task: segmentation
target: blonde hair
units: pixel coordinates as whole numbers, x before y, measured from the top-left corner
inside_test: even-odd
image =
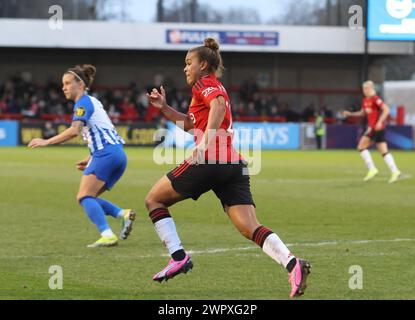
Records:
[[[376,90],[375,83],[373,81],[369,80],[363,83],[363,88],[367,88],[367,87],[372,91],[371,93],[372,95],[376,95]]]
[[[374,89],[375,89],[375,85],[373,81],[369,80],[367,82],[366,80],[363,84],[363,86],[369,86],[373,88]]]

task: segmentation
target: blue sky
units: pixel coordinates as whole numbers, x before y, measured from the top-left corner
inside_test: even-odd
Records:
[[[284,12],[284,6],[288,3],[294,0],[220,0],[199,0],[199,3],[206,3],[215,8],[216,9],[222,8],[226,9],[235,8],[252,8],[257,9],[262,21],[266,22],[272,18],[279,15]],[[131,0],[129,10],[127,10],[129,15],[134,21],[143,22],[152,22],[156,15],[156,6],[157,0]],[[165,0],[166,4],[174,2],[176,0]]]

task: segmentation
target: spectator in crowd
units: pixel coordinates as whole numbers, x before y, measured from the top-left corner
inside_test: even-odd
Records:
[[[6,113],[7,109],[7,104],[5,100],[0,100],[0,114],[2,113]]]
[[[234,117],[237,118],[241,117],[246,116],[245,105],[243,102],[239,102],[235,105],[237,106],[232,108],[232,109]]]
[[[301,118],[302,118],[302,121],[307,122],[308,122],[314,117],[315,113],[316,112],[314,103],[309,103],[306,108],[303,110]]]
[[[50,121],[46,121],[44,125],[43,135],[43,139],[48,139],[58,134],[57,130],[55,129]]]
[[[274,118],[277,117],[278,117],[278,107],[276,105],[272,105],[271,108],[269,116]]]
[[[333,116],[333,112],[325,105],[323,105],[321,109],[321,110],[323,113],[325,118],[332,118]]]
[[[115,123],[119,121],[120,113],[114,104],[110,103],[112,104],[109,104],[108,110],[107,112],[109,116]]]
[[[122,114],[125,118],[127,120],[138,120],[139,115],[136,109],[134,104],[131,102],[131,98],[129,96],[125,96],[122,104],[121,105]]]
[[[38,100],[36,96],[33,96],[31,99],[30,109],[24,110],[23,109],[22,114],[25,116],[33,118],[37,118],[38,117],[40,112],[40,108]]]
[[[299,113],[295,112],[288,103],[284,103],[281,108],[280,111],[280,116],[284,117],[285,118],[287,122],[296,122],[300,121],[301,117]]]
[[[266,116],[269,105],[269,101],[266,96],[262,96],[260,97],[255,102],[255,108],[258,115],[262,116]]]
[[[147,113],[148,107],[149,106],[148,101],[146,94],[147,93],[145,90],[141,90],[137,95],[135,101],[135,105],[140,117],[140,118],[144,118],[146,113]]]
[[[243,101],[251,102],[254,101],[255,94],[259,91],[259,88],[255,80],[251,78],[247,80],[241,85],[239,92],[240,96]]]
[[[247,113],[246,115],[250,117],[257,117],[258,115],[256,107],[254,102],[250,102],[248,104],[248,108]]]

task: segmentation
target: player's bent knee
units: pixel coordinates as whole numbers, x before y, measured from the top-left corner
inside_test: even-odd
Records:
[[[144,201],[146,207],[148,210],[151,206],[153,202],[151,196],[149,195],[147,195]]]
[[[160,207],[160,205],[159,201],[156,201],[156,199],[152,193],[149,193],[146,197],[144,201],[145,203],[146,208],[149,210],[155,207]]]
[[[243,226],[244,227],[240,226],[239,225],[238,230],[241,234],[243,236],[249,240],[251,240],[254,230],[251,230],[250,228]]]
[[[86,197],[92,197],[93,195],[86,194],[82,193],[78,193],[76,198],[77,202],[77,203],[81,205],[82,198],[83,200]]]
[[[357,149],[357,151],[361,153],[362,152],[368,149],[368,147],[364,145],[358,145],[356,149]]]

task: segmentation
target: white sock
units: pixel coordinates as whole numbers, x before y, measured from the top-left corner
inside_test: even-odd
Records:
[[[366,149],[367,150],[363,150],[360,154],[361,154],[361,156],[365,162],[365,163],[369,170],[377,169],[376,168],[372,158],[369,151]]]
[[[123,217],[123,209],[121,209],[118,213],[116,219],[118,219],[122,217]]]
[[[262,247],[263,251],[278,263],[286,267],[287,265],[294,257],[286,246],[278,236],[277,234],[273,233],[266,238],[266,239]]]
[[[170,255],[179,250],[184,248],[183,247],[180,240],[176,230],[175,224],[173,218],[165,218],[158,221],[154,224],[156,232],[166,247]]]
[[[395,173],[399,171],[395,163],[393,156],[389,153],[384,156],[384,160],[389,167],[392,173]]]
[[[100,234],[104,237],[108,237],[107,238],[115,236],[111,229],[108,229],[104,231]]]

